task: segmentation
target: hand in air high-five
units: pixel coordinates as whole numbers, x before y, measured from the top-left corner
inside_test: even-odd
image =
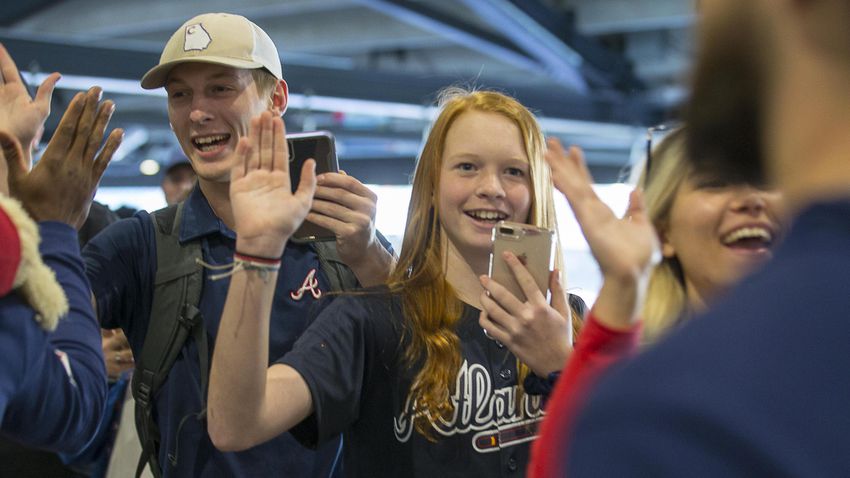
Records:
[[[592,188],[592,180],[580,148],[573,146],[566,151],[557,139],[549,138],[545,158],[551,169],[553,181],[557,189],[565,195],[572,209],[603,275],[603,286],[594,307],[595,315],[607,325],[616,328],[628,328],[637,316],[644,288],[653,265],[660,259],[659,244],[655,230],[646,212],[641,192],[637,189],[631,192],[628,208],[623,218],[617,218],[608,206],[603,203]]]
[[[60,77],[59,73],[52,73],[44,80],[37,90],[35,98],[31,98],[22,80],[15,62],[2,44],[0,44],[0,130],[6,131],[19,141],[22,147],[22,151],[29,167],[30,153],[35,137],[39,135],[44,123],[50,112],[50,103],[55,86]]]
[[[79,229],[85,221],[96,189],[105,170],[123,138],[123,129],[112,130],[101,149],[101,143],[114,109],[114,103],[110,100],[100,101],[102,90],[98,87],[93,87],[85,93],[78,93],[71,101],[39,162],[30,170],[29,161],[17,138],[5,131],[0,131],[0,143],[8,168],[9,193],[20,201],[36,221],[61,221]]]
[[[243,254],[271,258],[280,258],[287,241],[303,221],[310,209],[316,185],[315,162],[311,160],[305,162],[297,192],[291,193],[288,150],[283,121],[269,112],[263,112],[260,116],[251,120],[249,135],[240,139],[236,153],[238,159],[231,172],[230,195],[237,236],[236,250]]]

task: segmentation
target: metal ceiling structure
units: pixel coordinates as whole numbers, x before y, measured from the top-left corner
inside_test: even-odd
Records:
[[[542,118],[546,132],[583,146],[596,179],[612,181],[632,158],[644,127],[668,117],[686,94],[681,81],[691,55],[690,29],[694,17],[692,0],[372,0],[188,0],[177,2],[162,0],[28,0],[0,9],[0,38],[32,84],[53,70],[64,74],[54,99],[54,111],[62,111],[75,90],[99,83],[118,106],[112,124],[127,129],[127,139],[103,180],[105,185],[156,184],[158,179],[141,175],[137,165],[148,157],[164,163],[175,153],[162,93],[142,91],[137,83],[142,74],[157,62],[162,47],[172,32],[190,17],[202,12],[223,11],[245,15],[266,30],[279,48],[293,99],[285,118],[289,130],[330,129],[337,137],[342,168],[368,182],[394,184],[407,182],[439,89],[452,84],[496,88],[516,96]],[[48,121],[48,132],[58,123],[58,112]]]

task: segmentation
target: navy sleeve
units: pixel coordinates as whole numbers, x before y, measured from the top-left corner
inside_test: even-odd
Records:
[[[369,306],[371,301],[363,296],[341,296],[326,307],[296,343],[292,351],[277,362],[293,367],[303,377],[311,392],[314,414],[290,431],[303,445],[313,447],[347,430],[358,417],[365,386],[370,383],[368,375],[374,368],[373,360],[386,362],[383,351],[396,349],[400,335],[389,325],[385,311],[377,311]]]
[[[134,350],[138,350],[144,340],[150,313],[156,265],[155,237],[151,218],[146,212],[140,211],[133,217],[119,221],[109,226],[89,242],[83,250],[87,276],[90,282],[97,306],[97,313],[103,328],[114,328],[121,327],[125,332]]]
[[[631,398],[628,394],[620,394],[615,398],[607,394],[591,397],[589,405],[573,432],[566,463],[569,476],[574,478],[593,477],[705,477],[800,476],[771,466],[768,462],[759,460],[764,450],[750,449],[734,427],[728,428],[723,424],[715,423],[710,414],[700,414],[696,409],[676,409],[673,401],[650,403],[628,403]]]
[[[2,424],[3,433],[28,446],[72,452],[82,448],[94,434],[103,411],[107,389],[105,366],[102,356],[100,330],[91,305],[89,288],[79,253],[75,230],[65,224],[54,222],[40,223],[42,258],[54,272],[68,299],[69,311],[52,334],[41,330],[33,319],[33,311],[14,295],[3,299],[2,328],[2,349],[7,358],[3,361],[3,365],[19,372],[12,385],[14,393],[7,403]],[[8,390],[11,385],[9,379],[0,379],[0,388]]]

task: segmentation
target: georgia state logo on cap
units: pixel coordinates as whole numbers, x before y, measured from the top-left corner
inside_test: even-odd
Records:
[[[203,28],[202,24],[199,23],[186,26],[184,40],[184,51],[194,51],[192,50],[200,51],[205,50],[211,42],[211,38],[207,31]]]

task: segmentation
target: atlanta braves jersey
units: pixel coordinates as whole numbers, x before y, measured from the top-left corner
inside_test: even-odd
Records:
[[[451,401],[455,412],[450,419],[440,421],[431,428],[430,439],[415,431],[408,391],[419,367],[407,365],[403,355],[411,332],[406,329],[400,298],[383,290],[373,293],[339,297],[319,315],[296,344],[293,350],[279,361],[296,369],[306,381],[311,392],[315,413],[291,431],[305,445],[314,446],[344,432],[345,473],[354,477],[387,477],[522,476],[529,457],[529,445],[543,416],[541,397],[518,393],[516,358],[506,347],[488,338],[478,324],[479,310],[466,304],[456,330],[462,345],[462,363],[456,374]]]

